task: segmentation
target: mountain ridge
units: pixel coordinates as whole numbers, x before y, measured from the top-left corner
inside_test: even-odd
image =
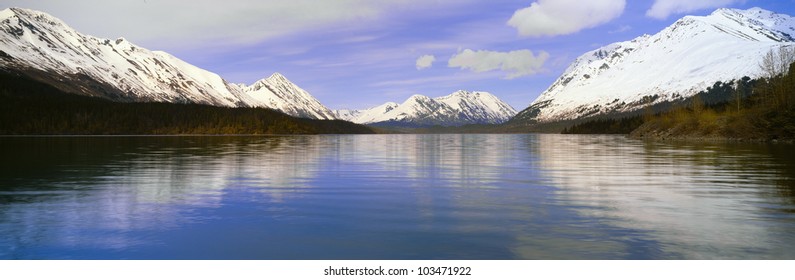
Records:
[[[628,41],[614,43],[585,53],[576,59],[556,81],[525,109],[512,119],[511,123],[546,123],[635,111],[650,105],[687,98],[705,89],[717,81],[726,82],[748,76],[753,78],[760,77],[762,73],[758,66],[764,54],[779,47],[794,47],[792,34],[795,34],[795,19],[788,15],[778,14],[759,8],[752,8],[747,10],[719,9],[707,16],[686,16],[654,35],[643,35]]]
[[[8,8],[0,12],[0,68],[35,78],[68,92],[126,102],[155,102],[190,103],[229,107],[259,107],[276,109],[296,117],[323,119],[335,119],[334,114],[308,93],[277,72],[259,82],[268,86],[252,90],[257,83],[250,86],[229,83],[219,75],[193,65],[163,51],[152,51],[136,45],[121,37],[114,40],[95,37],[78,32],[59,19],[43,12],[20,8]]]
[[[516,114],[516,110],[495,96],[487,92],[459,90],[448,95],[435,98],[417,94],[413,95],[400,104],[393,102],[387,102],[381,105],[361,110],[339,110],[335,112],[339,118],[362,124],[380,124],[418,126],[432,126],[436,125],[447,126],[457,126],[473,124],[497,124],[505,122]]]

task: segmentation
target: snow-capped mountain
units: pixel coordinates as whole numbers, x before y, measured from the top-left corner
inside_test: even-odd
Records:
[[[759,65],[764,55],[774,49],[795,46],[795,18],[758,8],[746,10],[719,9],[707,16],[686,16],[655,35],[644,35],[630,41],[615,43],[589,52],[577,58],[561,76],[526,109],[519,113],[513,120],[524,122],[551,122],[619,112],[631,112],[652,104],[691,96],[719,81],[727,82],[746,76],[753,78],[759,77],[763,74]]]
[[[382,117],[387,114],[391,111],[401,105],[394,102],[388,102],[381,105],[361,110],[337,110],[336,114],[338,118],[349,121],[357,123],[370,123],[384,121],[389,119]]]
[[[306,92],[277,73],[250,86],[243,86],[229,83],[218,75],[190,64],[164,52],[148,50],[121,38],[115,40],[98,38],[79,33],[60,20],[42,12],[18,8],[11,8],[0,11],[0,70],[19,73],[52,85],[65,91],[86,95],[106,98],[117,101],[134,102],[148,101],[205,104],[232,107],[263,107],[277,109],[294,116],[322,119],[334,119],[334,114]]]
[[[266,107],[276,109],[293,116],[320,119],[336,119],[335,114],[323,105],[309,93],[296,85],[278,72],[269,77],[261,80],[248,87],[243,87],[243,91],[251,98],[255,100],[255,104]]]
[[[471,92],[462,90],[443,97],[433,98],[421,95],[413,95],[401,104],[390,102],[371,108],[363,110],[338,110],[336,117],[357,123],[366,124],[385,123],[418,126],[434,125],[455,126],[470,124],[497,124],[505,122],[516,114],[515,109],[488,92]]]
[[[339,110],[333,110],[334,115],[339,119],[348,121],[352,121],[353,120],[359,116],[363,110],[337,109]]]

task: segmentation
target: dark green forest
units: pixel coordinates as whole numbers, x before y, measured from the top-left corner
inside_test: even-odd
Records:
[[[566,128],[560,133],[565,134],[629,134],[643,124],[644,120],[642,116],[634,116],[630,117],[626,117],[617,119],[597,119],[578,124]]]
[[[231,108],[192,104],[154,103],[120,103],[99,98],[82,96],[63,92],[49,85],[10,73],[0,72],[0,135],[176,135],[199,134],[322,134],[375,133],[368,127],[344,121],[328,121],[296,118],[272,109],[256,108]]]

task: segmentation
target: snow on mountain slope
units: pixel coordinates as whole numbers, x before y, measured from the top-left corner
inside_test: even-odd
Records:
[[[394,102],[387,102],[387,103],[374,107],[362,110],[350,110],[351,118],[346,120],[357,123],[367,123],[380,122],[382,117],[401,105]],[[339,113],[337,117],[341,117]]]
[[[33,77],[67,91],[119,101],[148,101],[205,104],[232,107],[263,107],[277,109],[294,116],[333,120],[333,114],[310,95],[279,74],[274,75],[249,87],[231,84],[216,74],[190,64],[164,52],[148,50],[133,44],[123,38],[114,40],[97,38],[79,33],[60,20],[42,12],[18,8],[11,8],[0,11],[0,69],[17,72]]]
[[[422,95],[414,95],[401,104],[389,102],[379,106],[363,110],[345,111],[350,121],[365,124],[390,122],[417,125],[435,125],[454,126],[470,124],[495,124],[505,122],[517,113],[513,108],[490,93],[482,92],[457,91],[447,96],[432,99]],[[342,117],[339,113],[338,117]]]
[[[244,89],[248,96],[256,100],[258,104],[264,104],[264,106],[280,110],[290,115],[308,118],[323,119],[336,119],[335,113],[325,107],[316,99],[306,91],[296,85],[279,73],[275,73],[270,77],[263,79]]]
[[[487,92],[480,92],[458,91],[452,94],[434,99],[436,101],[450,106],[461,114],[461,118],[470,120],[479,123],[490,123],[492,124],[505,122],[516,115],[517,111],[512,107],[495,96]]]
[[[763,55],[773,49],[794,46],[795,19],[787,15],[778,14],[758,8],[748,10],[720,9],[707,16],[686,16],[655,35],[644,35],[630,41],[615,43],[587,53],[577,58],[561,76],[526,109],[519,113],[513,120],[536,122],[550,122],[618,112],[628,112],[653,104],[693,95],[718,81],[727,82],[746,76],[754,78],[763,75],[759,65]]]
[[[152,52],[137,46],[122,38],[114,40],[96,38],[80,34],[58,19],[40,12],[16,8],[11,8],[4,11],[0,27],[4,32],[0,33],[0,45],[7,56],[13,57],[13,61],[2,60],[4,64],[20,67],[29,67],[44,71],[74,75],[80,74],[115,87],[132,99],[144,101],[182,102],[191,102],[227,106],[236,106],[247,101],[245,97],[229,89],[226,83],[217,75],[191,65],[163,52]]]
[[[332,111],[337,118],[341,120],[350,121],[351,121],[360,115],[362,111],[360,110],[340,109]]]

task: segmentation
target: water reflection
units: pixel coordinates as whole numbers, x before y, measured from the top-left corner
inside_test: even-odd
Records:
[[[40,137],[36,138],[2,138],[2,151],[5,159],[0,170],[0,233],[17,240],[0,239],[0,257],[15,257],[14,252],[27,250],[16,246],[29,244],[122,249],[152,241],[129,233],[139,230],[176,228],[179,224],[202,222],[211,217],[192,214],[184,207],[199,208],[221,207],[224,189],[241,182],[268,187],[261,189],[268,201],[280,201],[286,193],[293,193],[308,186],[302,181],[311,178],[324,147],[315,144],[319,139],[307,137],[230,138],[226,137]],[[44,248],[44,253],[18,256],[22,258],[61,258]],[[296,151],[296,146],[307,147]]]
[[[567,205],[576,206],[578,214],[601,220],[616,227],[640,230],[647,238],[657,241],[660,250],[676,258],[791,258],[794,241],[792,232],[795,216],[780,214],[792,211],[791,197],[780,197],[782,187],[787,190],[793,176],[791,168],[772,159],[765,145],[718,144],[700,145],[645,143],[625,140],[610,136],[572,137],[553,135],[539,135],[538,150],[541,160],[541,166],[559,189],[556,193]],[[772,146],[774,152],[790,146]]]
[[[793,258],[794,243],[793,149],[785,145],[683,145],[646,143],[612,136],[515,135],[334,135],[328,136],[220,137],[50,137],[0,138],[0,148],[5,160],[0,161],[0,258],[45,259],[121,258],[156,259],[491,259],[752,258]]]

